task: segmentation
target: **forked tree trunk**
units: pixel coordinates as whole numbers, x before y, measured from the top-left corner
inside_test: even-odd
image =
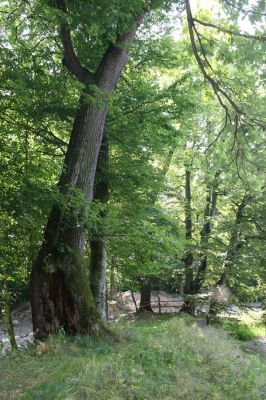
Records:
[[[99,329],[99,317],[89,285],[89,277],[83,262],[84,234],[80,219],[87,217],[78,215],[84,204],[75,204],[75,194],[81,195],[85,201],[92,199],[94,177],[98,155],[107,108],[100,110],[93,106],[82,104],[76,116],[65,160],[65,165],[59,183],[59,187],[65,204],[55,203],[50,214],[44,236],[43,244],[33,268],[31,276],[31,295],[33,323],[33,328],[37,338],[41,338],[62,328],[67,332],[73,334],[77,332],[84,333]]]
[[[95,172],[108,107],[100,97],[96,98],[95,104],[88,104],[87,94],[93,94],[89,83],[81,97],[80,106],[76,115],[64,163],[64,168],[59,181],[59,188],[63,199],[62,204],[58,202],[54,204],[49,217],[42,246],[32,270],[31,279],[31,295],[33,326],[36,338],[42,338],[63,328],[67,333],[90,333],[99,330],[101,323],[100,315],[96,308],[95,303],[90,287],[88,272],[83,261],[84,239],[84,231],[82,227],[82,219],[86,219],[86,215],[82,215],[83,204],[78,204],[75,200],[77,193],[81,203],[92,200]],[[98,92],[107,93],[115,88],[128,57],[126,51],[134,39],[137,27],[142,21],[143,17],[137,17],[135,27],[129,32],[118,37],[116,45],[110,44],[104,55],[94,76],[93,84],[98,86]],[[61,36],[68,68],[84,83],[85,70],[81,67],[73,49],[69,30],[65,20],[61,26]],[[56,2],[61,11],[66,12],[65,2],[61,0]]]
[[[103,236],[99,233],[94,231],[92,234],[92,238],[90,241],[91,258],[90,263],[90,280],[91,288],[95,301],[96,307],[103,319],[105,320],[107,316],[106,313],[106,279],[107,257],[107,251]],[[108,202],[109,196],[109,142],[107,134],[105,133],[102,141],[98,158],[95,178],[94,199],[99,201],[104,204]],[[105,213],[103,210],[97,218],[101,219],[105,218]]]

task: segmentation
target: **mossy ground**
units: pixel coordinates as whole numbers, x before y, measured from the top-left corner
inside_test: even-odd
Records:
[[[9,355],[0,360],[0,399],[47,400],[63,399],[68,400],[176,400],[220,400],[224,399],[245,400],[266,399],[266,364],[255,356],[246,355],[239,349],[237,341],[226,334],[222,328],[208,327],[200,329],[192,319],[184,316],[168,317],[153,317],[146,319],[119,323],[112,326],[115,335],[107,339],[101,338],[93,340],[88,337],[67,338],[62,334],[52,338],[41,346]]]

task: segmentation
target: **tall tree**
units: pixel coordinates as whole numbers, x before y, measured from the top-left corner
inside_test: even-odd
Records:
[[[119,34],[114,42],[109,44],[106,51],[100,61],[95,73],[90,72],[87,68],[83,66],[74,49],[68,19],[71,14],[64,0],[57,0],[56,6],[60,21],[60,33],[64,54],[64,62],[69,71],[84,85],[78,109],[75,118],[64,162],[64,168],[59,180],[59,189],[67,208],[65,212],[63,204],[55,203],[51,211],[45,231],[42,247],[34,264],[31,276],[31,297],[33,325],[36,336],[41,338],[62,328],[69,333],[86,333],[96,331],[100,328],[100,318],[89,285],[88,275],[83,262],[84,248],[84,231],[80,217],[80,204],[75,204],[74,195],[78,192],[85,201],[92,200],[94,179],[98,155],[101,143],[108,106],[106,99],[107,94],[114,90],[128,58],[128,49],[133,41],[138,27],[143,21],[144,9],[141,15],[137,15],[129,30]],[[89,95],[94,101],[88,101]]]

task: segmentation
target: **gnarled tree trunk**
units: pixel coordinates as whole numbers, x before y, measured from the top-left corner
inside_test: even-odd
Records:
[[[96,165],[103,134],[105,121],[109,106],[97,95],[93,104],[88,104],[88,94],[95,97],[92,84],[97,86],[97,92],[105,94],[111,91],[115,88],[122,71],[128,58],[127,51],[133,40],[138,26],[142,22],[143,16],[136,18],[135,25],[130,32],[118,36],[116,44],[109,45],[94,75],[81,65],[72,45],[69,27],[65,17],[59,26],[64,50],[64,62],[67,67],[85,86],[76,115],[64,163],[64,167],[59,182],[59,188],[64,204],[55,203],[51,211],[45,231],[42,247],[34,264],[31,276],[31,297],[34,337],[42,338],[62,328],[68,333],[89,333],[99,330],[101,323],[100,315],[97,310],[90,286],[88,273],[83,260],[84,238],[84,231],[82,227],[82,218],[86,219],[86,215],[81,215],[84,204],[78,204],[75,200],[77,192],[81,203],[92,200]],[[68,13],[64,0],[56,0],[56,7],[63,13]]]

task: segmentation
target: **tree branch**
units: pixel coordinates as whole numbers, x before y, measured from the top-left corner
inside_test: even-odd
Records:
[[[75,75],[78,80],[86,85],[94,83],[95,79],[95,75],[86,68],[82,66],[75,52],[71,38],[70,28],[67,22],[63,18],[60,24],[60,33],[64,51],[64,56],[63,63],[72,74]],[[65,0],[56,0],[56,8],[60,11],[66,16],[68,12],[66,7]]]
[[[210,23],[205,22],[197,19],[198,18],[193,18],[193,21],[203,26],[213,28],[224,33],[226,33],[234,36],[238,36],[250,39],[262,41],[266,41],[266,36],[262,36],[252,35],[235,31],[218,26],[216,24]]]

